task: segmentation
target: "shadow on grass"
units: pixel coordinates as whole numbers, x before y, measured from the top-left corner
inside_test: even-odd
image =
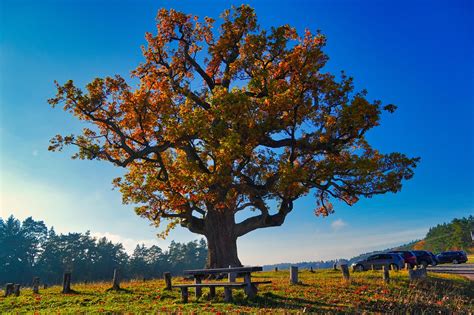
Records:
[[[128,289],[122,288],[110,288],[105,291],[107,292],[111,292],[124,293],[131,294],[134,292]]]
[[[309,304],[311,307],[311,311],[316,311],[319,309],[324,309],[326,310],[333,305],[322,302],[313,301],[302,298],[291,297],[283,296],[278,295],[271,292],[266,292],[256,296],[252,299],[248,299],[243,295],[237,295],[234,300],[233,304],[238,305],[256,307],[274,308],[291,309],[301,309],[307,307]]]

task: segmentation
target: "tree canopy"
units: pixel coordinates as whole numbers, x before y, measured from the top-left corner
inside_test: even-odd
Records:
[[[146,34],[147,46],[142,48],[145,59],[131,74],[140,83],[133,87],[121,76],[97,78],[82,90],[71,81],[57,85],[58,95],[48,101],[54,106],[62,103],[66,111],[91,125],[79,135],[58,135],[51,140],[50,150],[61,150],[64,145],[74,145],[79,149],[74,158],[103,160],[125,168],[127,173],[113,182],[121,190],[124,203],[137,204],[136,212],[158,226],[166,218],[168,223],[164,235],[178,223],[194,232],[207,236],[211,255],[224,245],[213,245],[219,237],[227,243],[255,229],[281,225],[292,210],[294,200],[312,193],[316,198],[315,214],[326,215],[333,213],[332,198],[353,205],[362,197],[400,191],[403,180],[410,179],[419,160],[400,153],[383,154],[368,143],[366,133],[380,123],[382,109],[393,113],[397,106],[368,100],[366,91],[355,91],[352,78],[343,74],[339,77],[324,71],[328,57],[323,51],[326,41],[324,34],[307,31],[300,35],[295,28],[286,25],[264,29],[260,28],[254,10],[246,5],[224,11],[219,25],[209,16],[203,19],[173,10],[160,9],[157,15],[156,32]],[[246,209],[253,209],[258,213],[236,224],[234,214]],[[227,265],[227,258],[213,265]],[[230,262],[240,264],[235,254]]]

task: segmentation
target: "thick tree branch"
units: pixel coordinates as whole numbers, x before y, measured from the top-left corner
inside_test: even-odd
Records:
[[[270,215],[263,213],[259,215],[251,217],[239,223],[235,227],[235,232],[238,237],[242,236],[256,229],[270,227],[279,226],[283,224],[287,214],[291,212],[293,208],[293,201],[283,199],[280,206],[279,210],[276,214]]]

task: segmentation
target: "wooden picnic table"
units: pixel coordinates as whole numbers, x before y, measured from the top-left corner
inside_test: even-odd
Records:
[[[225,301],[229,302],[232,301],[232,288],[243,288],[247,296],[251,298],[255,296],[258,292],[257,285],[262,284],[271,283],[271,281],[251,281],[251,273],[261,271],[264,269],[260,266],[252,266],[250,267],[236,267],[222,268],[204,269],[186,270],[182,273],[186,275],[192,275],[194,278],[194,284],[182,284],[173,286],[181,289],[182,299],[186,304],[188,297],[188,288],[193,287],[196,289],[195,294],[197,299],[202,296],[202,288],[207,286],[210,290],[210,296],[211,298],[215,297],[215,291],[216,287],[224,287]],[[202,281],[205,277],[218,274],[228,274],[228,282],[223,282],[203,283]],[[243,276],[244,282],[236,282],[237,275]]]

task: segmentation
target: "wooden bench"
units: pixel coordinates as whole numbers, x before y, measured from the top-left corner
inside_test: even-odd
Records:
[[[174,285],[172,286],[181,289],[182,300],[185,304],[188,300],[189,295],[188,288],[192,287],[196,289],[195,294],[197,299],[202,296],[202,288],[207,286],[210,290],[210,296],[211,298],[215,297],[216,287],[224,287],[225,301],[230,303],[232,300],[232,289],[243,288],[248,298],[255,297],[258,291],[257,286],[260,284],[267,284],[272,282],[270,281],[251,281],[251,273],[257,271],[262,271],[263,267],[236,267],[234,268],[222,268],[208,269],[188,270],[184,271],[184,275],[192,275],[194,278],[194,283]],[[218,275],[220,274],[228,274],[228,281],[224,282],[202,283],[203,278],[212,275]],[[243,276],[245,282],[235,282],[237,275]]]

